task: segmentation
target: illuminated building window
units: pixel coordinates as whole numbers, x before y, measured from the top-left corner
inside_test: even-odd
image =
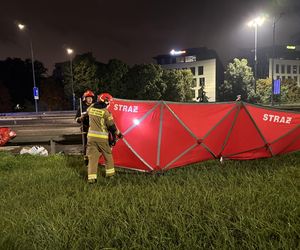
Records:
[[[297,74],[297,65],[293,65],[293,74]]]
[[[190,69],[193,75],[195,75],[195,67],[191,67]]]
[[[193,88],[197,86],[197,79],[195,78],[193,78],[192,84],[191,88],[192,86]]]
[[[195,62],[196,60],[196,56],[186,56],[185,58],[185,62]]]
[[[198,66],[198,75],[203,75],[204,70],[202,69],[204,69],[203,66]]]
[[[200,87],[205,86],[205,79],[206,78],[202,77],[200,78],[199,79],[199,83]]]
[[[184,61],[184,57],[176,57],[176,63],[183,63]]]

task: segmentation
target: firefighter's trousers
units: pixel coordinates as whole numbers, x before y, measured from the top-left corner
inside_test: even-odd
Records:
[[[87,148],[87,155],[89,160],[88,167],[88,180],[98,179],[97,178],[97,170],[99,158],[102,154],[104,156],[105,162],[106,176],[112,176],[115,174],[113,157],[112,156],[112,151],[110,147],[107,139],[91,137],[88,137]]]

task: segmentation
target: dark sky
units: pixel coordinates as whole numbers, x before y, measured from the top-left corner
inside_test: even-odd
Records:
[[[261,13],[268,14],[269,18],[258,32],[258,46],[268,46],[272,44],[272,20],[274,15],[285,12],[276,25],[277,44],[288,43],[294,35],[300,34],[300,0],[181,0],[122,0],[116,1],[110,0],[86,0],[82,1],[56,0],[18,0],[1,1],[0,8],[0,61],[8,57],[30,58],[29,44],[25,34],[20,32],[16,26],[16,22],[21,21],[29,26],[33,43],[35,58],[43,62],[52,74],[54,63],[67,60],[65,48],[70,46],[79,54],[91,51],[98,61],[105,62],[112,58],[118,58],[129,64],[149,63],[153,61],[152,57],[159,54],[167,54],[172,48],[179,49],[205,46],[216,50],[224,62],[235,56],[240,48],[254,47],[254,31],[246,25],[249,20]]]

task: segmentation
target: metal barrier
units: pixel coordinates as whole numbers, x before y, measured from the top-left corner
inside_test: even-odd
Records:
[[[64,111],[62,112],[51,112],[29,113],[10,113],[0,114],[0,127],[9,127],[17,133],[17,136],[5,145],[13,149],[23,146],[42,145],[46,147],[51,154],[55,154],[59,151],[69,152],[68,147],[73,147],[73,154],[80,154],[82,150],[82,135],[79,124],[74,120],[75,112]],[[5,146],[0,148],[4,150]]]

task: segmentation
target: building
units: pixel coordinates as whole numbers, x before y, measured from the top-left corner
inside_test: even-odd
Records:
[[[194,48],[185,49],[180,51],[176,51],[172,50],[169,54],[159,55],[154,58],[159,65],[166,69],[190,69],[193,75],[194,82],[192,88],[194,92],[193,100],[196,101],[201,98],[202,88],[203,87],[209,102],[214,102],[218,100],[218,88],[223,81],[224,77],[224,68],[215,51],[204,47]]]
[[[257,52],[258,61],[257,68],[257,77],[260,78],[268,78],[266,77],[272,78],[272,73],[275,79],[279,79],[283,80],[288,79],[294,79],[300,87],[300,46],[276,46],[274,49],[274,62],[272,62],[273,54],[273,46],[269,46],[271,47],[259,48]],[[254,67],[254,57],[252,51],[249,49],[243,49],[240,53],[239,57],[247,58],[250,66]]]
[[[300,50],[298,54],[295,46],[294,48],[295,51],[290,51],[290,55],[288,56],[283,57],[275,58],[273,62],[272,63],[272,58],[269,59],[269,78],[272,78],[272,73],[275,80],[276,79],[281,79],[282,81],[286,79],[293,79],[300,87]]]

